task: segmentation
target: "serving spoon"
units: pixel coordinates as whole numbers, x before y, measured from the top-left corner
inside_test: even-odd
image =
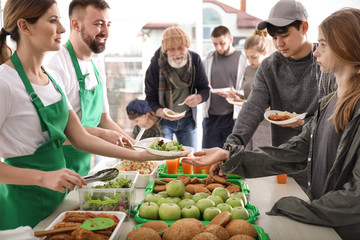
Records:
[[[116,168],[110,168],[106,169],[99,171],[93,175],[87,176],[84,177],[84,178],[88,184],[89,183],[97,181],[109,181],[117,177],[119,173],[119,170]]]

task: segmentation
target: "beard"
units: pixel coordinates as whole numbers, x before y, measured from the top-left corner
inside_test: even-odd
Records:
[[[180,68],[184,67],[187,63],[188,62],[188,58],[187,55],[180,55],[178,56],[168,57],[168,62],[171,67],[176,68]]]
[[[105,37],[105,35],[103,34],[99,34],[94,37],[94,38],[86,34],[85,33],[85,29],[83,26],[81,29],[81,37],[82,39],[94,53],[99,54],[97,53],[102,53],[105,49],[105,47],[106,39],[104,43],[101,43],[96,40],[97,37]]]
[[[230,44],[227,49],[225,49],[223,53],[220,53],[218,52],[219,55],[224,56],[225,56],[229,53],[230,49]]]

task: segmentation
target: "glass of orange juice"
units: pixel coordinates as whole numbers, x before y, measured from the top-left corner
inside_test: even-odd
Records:
[[[201,174],[203,169],[203,167],[201,167],[193,166],[193,172],[196,173]]]
[[[209,166],[205,166],[203,167],[205,171],[205,174],[210,174],[210,171],[211,165],[207,165]]]
[[[287,174],[280,174],[282,175],[277,175],[277,183],[280,184],[285,184],[287,180]]]
[[[193,168],[193,166],[189,164],[185,163],[182,162],[182,168],[183,174],[192,174]]]
[[[178,160],[176,159],[174,160],[166,160],[166,165],[168,174],[176,174],[178,169],[177,164],[178,166]]]

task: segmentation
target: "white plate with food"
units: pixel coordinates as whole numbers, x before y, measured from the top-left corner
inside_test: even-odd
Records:
[[[136,147],[144,148],[151,153],[156,154],[154,155],[166,156],[181,157],[186,156],[194,150],[192,147],[184,146],[183,146],[176,141],[172,141],[172,140],[160,137],[152,137],[154,138],[150,138],[144,139],[140,141],[133,147],[137,148]]]
[[[225,88],[212,88],[209,90],[213,93],[224,92],[229,91],[232,89],[229,87]]]
[[[246,103],[246,100],[237,98],[226,98],[227,102],[234,105],[242,106],[245,101]]]
[[[175,118],[176,117],[184,117],[186,113],[186,111],[184,111],[180,113],[174,112],[173,110],[166,108],[164,108],[163,111],[166,116],[171,118],[171,117]]]
[[[283,125],[293,123],[297,121],[299,119],[304,119],[307,113],[298,114],[294,112],[292,113],[285,111],[273,110],[269,110],[264,113],[264,118],[271,123],[279,125]]]

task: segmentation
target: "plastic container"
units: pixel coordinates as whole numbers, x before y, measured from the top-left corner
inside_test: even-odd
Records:
[[[129,172],[120,171],[118,178],[122,177],[131,179],[132,183],[130,188],[92,188],[93,186],[104,185],[107,183],[103,182],[97,182],[91,183],[84,187],[78,190],[80,206],[80,210],[89,211],[121,211],[125,213],[129,218],[131,210],[135,204],[135,198],[136,196],[135,187],[139,174],[137,171],[127,171]]]
[[[116,240],[120,238],[120,229],[123,222],[126,216],[126,214],[122,212],[110,211],[106,211],[108,212],[103,212],[104,213],[114,215],[118,217],[119,218],[119,222],[109,239],[110,240]],[[44,230],[49,230],[54,229],[54,227],[57,223],[62,222],[62,221],[65,217],[65,213],[67,213],[68,212],[63,212]],[[90,212],[96,214],[98,214],[103,213],[100,211],[84,211],[86,212]],[[83,211],[75,211],[78,212],[85,212]],[[42,238],[40,239],[46,239],[44,238],[46,237]],[[70,212],[74,212],[72,211],[67,211]]]
[[[270,240],[270,238],[267,233],[266,234],[262,227],[258,226],[259,225],[252,224],[256,230],[258,235],[257,240]],[[144,223],[136,225],[133,229],[136,229],[142,226],[143,224]],[[208,225],[209,222],[204,222],[203,221],[204,225]],[[169,221],[164,221],[169,224],[167,225],[170,226],[171,224],[167,222]]]
[[[170,178],[176,178],[180,175],[184,175],[184,174],[190,177],[193,177],[204,178],[208,176],[208,174],[205,174],[203,170],[202,173],[195,174],[197,173],[189,174],[187,174],[183,173],[183,169],[181,161],[179,167],[179,168],[176,174],[169,174],[165,163],[159,166],[158,171],[159,177]],[[227,175],[228,179],[238,179],[242,178],[241,176],[233,174],[229,174]],[[195,170],[195,167],[194,168]]]
[[[164,163],[164,161],[159,161],[157,162],[157,166],[153,169],[152,173],[148,174],[141,174],[139,173],[138,179],[137,179],[135,187],[138,188],[146,188],[149,183],[157,177],[158,167]],[[118,162],[114,165],[113,165],[110,167],[116,168],[121,164],[121,160],[120,162]]]

